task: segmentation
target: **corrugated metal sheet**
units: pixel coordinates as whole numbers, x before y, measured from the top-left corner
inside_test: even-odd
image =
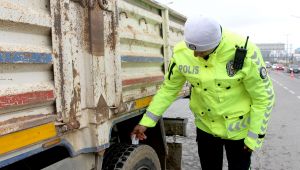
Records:
[[[172,55],[172,50],[174,45],[183,39],[183,26],[185,21],[185,17],[179,14],[174,11],[170,11],[166,8],[152,1],[145,2],[147,1],[127,0],[129,1],[120,1],[119,11],[120,21],[120,40],[122,68],[122,82],[123,90],[122,94],[124,102],[136,99],[155,94],[163,80],[162,64],[165,62],[167,66]]]
[[[162,33],[162,28],[163,18],[161,15],[161,9],[153,7],[153,5],[145,3],[141,1],[136,1],[120,1],[119,5],[120,27],[120,44],[121,50],[120,50],[122,66],[122,74],[121,72],[123,91],[123,102],[140,98],[154,94],[157,89],[159,84],[163,81],[163,73],[161,67],[164,61],[163,56],[164,41]]]
[[[185,22],[186,18],[183,16],[174,11],[170,10],[169,13],[169,43],[171,47],[170,49],[172,50],[175,44],[179,42],[184,40],[183,34],[184,32],[184,26],[183,26]]]
[[[0,81],[0,137],[13,132],[19,131],[47,123],[55,121],[55,108],[54,103],[56,96],[54,88],[53,61],[51,38],[51,28],[50,5],[49,1],[43,0],[36,1],[22,0],[9,0],[11,1],[2,0],[0,4]]]

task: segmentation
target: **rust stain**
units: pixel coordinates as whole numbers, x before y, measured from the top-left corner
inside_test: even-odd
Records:
[[[126,79],[122,81],[122,85],[125,86],[136,84],[141,84],[150,83],[163,81],[163,78],[165,77],[161,76],[151,76],[147,77],[137,78],[130,79]]]
[[[111,51],[114,52],[116,48],[116,33],[117,35],[116,26],[117,28],[115,20],[114,15],[111,15],[111,22],[109,23],[110,33],[108,35],[108,42],[107,42],[109,46]]]
[[[69,3],[64,3],[64,8],[67,10],[69,10]]]
[[[78,129],[80,127],[80,123],[79,122],[76,118],[76,114],[78,109],[78,101],[76,101],[77,99],[76,95],[78,94],[75,92],[71,102],[70,105],[69,118],[69,122],[67,124],[67,130]]]
[[[133,37],[133,39],[136,39],[136,35],[137,33],[132,26],[128,25],[127,26],[128,29],[131,33],[132,31]]]
[[[54,121],[55,117],[54,113],[51,113],[47,114],[43,114],[35,115],[25,116],[14,118],[1,122],[0,123],[0,136],[25,129],[37,126],[43,124],[48,123],[52,121]]]
[[[0,109],[4,109],[6,108],[18,106],[22,106],[32,104],[40,103],[54,100],[55,98],[55,96],[53,90],[48,90],[50,91],[38,91],[30,92],[19,94],[14,95],[0,96]]]
[[[87,11],[86,9],[84,13],[84,17],[83,32],[83,41],[84,49],[87,51],[91,50],[90,49],[90,42],[89,38],[90,40],[89,36],[91,35],[89,35],[90,31],[89,33],[90,24],[88,15],[86,11]]]
[[[72,61],[73,75],[73,79],[75,79],[78,75],[79,77],[79,73],[75,67],[74,61]],[[80,84],[79,85],[80,87]]]
[[[160,32],[151,32],[143,30],[143,31],[138,30],[134,29],[135,28],[130,25],[127,25],[127,27],[121,28],[121,32],[126,32],[128,31],[132,33],[133,39],[136,39],[137,34],[138,35],[144,37],[150,37],[152,39],[157,39],[157,41],[161,41],[163,40],[160,34]]]
[[[76,112],[77,114],[80,108],[79,104],[80,104],[81,97],[81,93],[80,84],[78,81],[77,85],[74,81],[79,74],[77,70],[75,68],[74,62],[72,62],[73,74],[73,84],[74,88],[73,95],[70,105],[69,117],[69,121],[67,125],[68,130],[77,129],[80,127],[80,124],[78,120],[77,121]]]
[[[59,86],[61,94],[61,103],[62,111],[65,110],[65,96],[64,98],[65,91],[63,87],[63,86],[65,83],[63,71],[64,69],[63,57],[62,52],[63,52],[62,43],[62,32],[61,17],[60,12],[61,10],[60,1],[56,1],[56,7],[58,7],[54,9],[54,32],[56,36],[57,39],[56,39],[58,46],[58,51],[59,52],[55,53],[55,57],[58,61],[58,66],[57,66],[59,69],[60,79],[61,81]],[[60,113],[59,111],[58,114],[62,115],[61,111]]]
[[[141,93],[146,93],[147,91],[146,87],[141,87]]]
[[[98,5],[94,7],[96,8],[89,8],[89,24],[90,46],[90,50],[93,55],[100,56],[104,56],[104,12],[102,11],[101,10]]]
[[[65,12],[64,13],[65,21],[69,21],[69,17],[67,11],[68,13],[69,9],[69,4],[68,3],[64,3],[64,7],[67,12]]]
[[[46,115],[29,115],[31,116],[26,116],[14,118],[4,121],[0,122],[0,126],[11,124],[24,121],[36,118],[39,118],[44,116]]]
[[[102,123],[107,120],[108,120],[109,116],[109,107],[106,102],[103,96],[104,95],[101,95],[98,102],[96,109],[96,121],[100,123]]]

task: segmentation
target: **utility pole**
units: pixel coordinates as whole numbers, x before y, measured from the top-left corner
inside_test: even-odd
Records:
[[[287,63],[289,56],[289,34],[287,34],[286,37],[287,42],[286,47],[286,54],[287,52],[285,62],[287,65],[288,61]]]

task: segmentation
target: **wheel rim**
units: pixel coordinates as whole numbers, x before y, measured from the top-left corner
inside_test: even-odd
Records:
[[[144,165],[144,166],[139,167],[137,170],[151,170],[149,167]]]

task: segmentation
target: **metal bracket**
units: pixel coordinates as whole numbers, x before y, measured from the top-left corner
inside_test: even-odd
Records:
[[[76,3],[79,3],[82,7],[86,7],[87,5],[87,0],[70,0]]]
[[[88,6],[88,7],[93,9],[94,8],[97,3],[101,9],[108,12],[112,12],[112,11],[108,9],[109,4],[107,0],[70,0],[76,3],[78,3],[84,8]]]
[[[99,5],[102,10],[108,11],[108,4],[107,0],[98,0]]]

